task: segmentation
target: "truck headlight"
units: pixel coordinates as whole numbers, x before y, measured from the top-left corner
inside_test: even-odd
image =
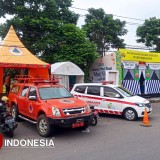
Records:
[[[144,103],[136,103],[137,106],[142,107],[146,107]]]
[[[61,116],[60,110],[58,108],[52,107],[52,114],[55,116]]]

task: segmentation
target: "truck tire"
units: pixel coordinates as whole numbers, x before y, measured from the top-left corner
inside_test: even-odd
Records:
[[[38,118],[37,124],[37,128],[38,132],[40,135],[40,136],[44,137],[48,137],[51,133],[51,125],[50,125],[47,117],[43,114],[41,114]]]
[[[90,124],[92,126],[96,126],[98,121],[96,116],[94,116],[91,121]]]

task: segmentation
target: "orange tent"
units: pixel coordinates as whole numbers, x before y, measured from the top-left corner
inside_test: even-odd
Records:
[[[4,75],[4,68],[17,68],[28,69],[28,74],[32,76],[33,77],[37,77],[35,76],[42,75],[47,77],[49,76],[49,72],[50,64],[44,62],[39,59],[30,52],[22,43],[17,36],[15,31],[11,25],[9,31],[1,44],[0,49],[0,89],[0,93],[2,93],[3,83],[3,76],[1,75]]]

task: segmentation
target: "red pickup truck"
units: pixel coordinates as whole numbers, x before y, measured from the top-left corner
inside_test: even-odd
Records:
[[[17,82],[14,83],[10,91],[9,96],[9,106],[11,109],[11,113],[15,120],[21,118],[30,122],[37,124],[37,129],[40,135],[46,137],[50,135],[51,133],[55,131],[55,126],[70,127],[74,128],[78,127],[82,129],[87,128],[90,122],[93,115],[88,104],[83,101],[73,97],[64,87],[57,84],[57,81],[49,79],[47,80],[43,79],[29,78],[17,78]]]

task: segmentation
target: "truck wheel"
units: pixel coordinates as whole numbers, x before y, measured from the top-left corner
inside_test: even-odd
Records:
[[[97,121],[98,121],[96,116],[94,116],[91,121],[90,124],[92,126],[96,126],[97,125]]]
[[[14,121],[17,121],[19,120],[18,115],[18,108],[14,103],[11,108],[11,113],[12,117],[16,120]]]
[[[38,118],[37,125],[37,129],[39,133],[42,137],[48,137],[50,135],[51,131],[51,127],[49,123],[48,118],[43,114],[41,114]]]
[[[125,119],[131,121],[132,121],[136,120],[138,116],[137,117],[137,113],[134,109],[130,108],[126,108],[128,109],[125,109],[123,114]]]

